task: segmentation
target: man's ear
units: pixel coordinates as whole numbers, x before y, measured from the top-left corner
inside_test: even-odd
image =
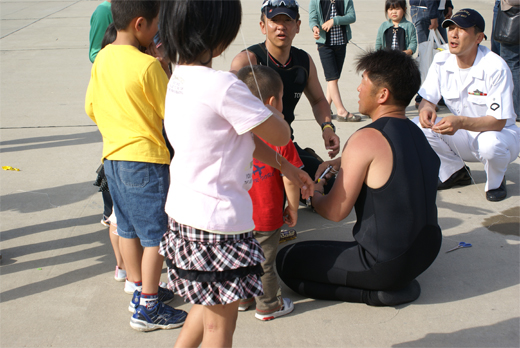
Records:
[[[381,104],[385,104],[390,98],[390,91],[386,88],[381,88],[378,92],[377,96],[378,98],[378,103]]]
[[[264,21],[260,21],[259,23],[261,30],[262,34],[265,35],[266,35],[266,25]]]
[[[477,44],[479,44],[484,40],[484,36],[485,34],[481,32],[477,34]]]
[[[296,33],[299,33],[300,32],[301,20],[298,20],[297,23],[297,28]]]

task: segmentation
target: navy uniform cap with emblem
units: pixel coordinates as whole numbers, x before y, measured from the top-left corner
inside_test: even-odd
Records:
[[[469,28],[475,26],[479,28],[483,33],[485,29],[485,23],[484,19],[480,14],[480,13],[472,9],[461,9],[450,18],[443,21],[442,26],[443,28],[447,28],[450,24],[454,24],[461,28]],[[484,33],[484,36],[487,41],[487,37]]]

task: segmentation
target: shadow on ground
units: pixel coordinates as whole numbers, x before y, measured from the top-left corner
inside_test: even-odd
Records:
[[[520,318],[511,318],[511,319],[499,322],[492,325],[474,327],[450,333],[429,333],[423,338],[418,340],[406,342],[394,345],[391,347],[509,347],[520,346],[518,331],[520,324]]]
[[[0,211],[15,211],[21,213],[31,213],[55,208],[85,200],[99,190],[93,184],[95,177],[93,175],[93,180],[85,182],[66,185],[30,191],[24,191],[18,190],[1,197],[1,202]]]
[[[65,146],[80,145],[102,142],[100,132],[96,129],[95,131],[71,134],[34,137],[4,141],[0,142],[0,153],[7,153],[12,152],[61,147]]]

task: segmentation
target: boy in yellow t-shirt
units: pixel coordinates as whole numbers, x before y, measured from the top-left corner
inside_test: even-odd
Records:
[[[86,97],[86,112],[98,126],[103,138],[103,158],[110,191],[114,202],[114,210],[118,220],[118,233],[121,238],[122,252],[131,282],[135,284],[136,290],[129,308],[133,313],[130,323],[131,327],[140,331],[175,328],[183,325],[187,313],[163,304],[173,299],[173,293],[158,286],[164,258],[158,253],[160,241],[167,228],[167,217],[164,208],[169,182],[169,154],[162,133],[165,96],[168,79],[158,60],[139,51],[140,46],[148,47],[158,30],[158,16],[160,1],[112,0],[112,13],[117,31],[117,39],[99,52],[93,65]]]

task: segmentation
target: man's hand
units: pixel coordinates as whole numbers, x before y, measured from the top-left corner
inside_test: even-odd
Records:
[[[432,127],[433,131],[439,134],[448,135],[452,135],[456,133],[456,131],[463,128],[464,117],[451,115],[442,118],[439,122]]]
[[[334,20],[333,19],[329,19],[329,20],[325,22],[322,26],[322,29],[327,32],[331,29],[334,24]]]
[[[330,166],[334,168],[325,175],[325,179],[327,180],[333,177],[339,170],[341,166],[341,158],[337,158],[337,159],[329,161],[325,161],[319,165],[315,175],[315,181],[319,180],[318,179],[326,169]]]
[[[289,207],[286,207],[283,215],[284,223],[288,225],[289,227],[293,227],[296,225],[298,217],[298,212],[296,211],[291,210]]]
[[[313,29],[313,36],[315,40],[318,40],[320,37],[320,31],[319,27],[315,26]]]
[[[420,105],[419,106],[419,117],[420,123],[423,128],[432,128],[435,123],[437,116],[435,109],[435,105],[429,102],[423,98]]]
[[[335,134],[333,130],[328,127],[323,130],[322,136],[324,140],[325,144],[325,148],[330,151],[328,153],[330,158],[334,158],[339,152],[340,145],[340,141],[339,136]]]
[[[431,23],[428,29],[430,30],[434,30],[438,28],[438,22],[437,18],[435,18],[430,20]]]

